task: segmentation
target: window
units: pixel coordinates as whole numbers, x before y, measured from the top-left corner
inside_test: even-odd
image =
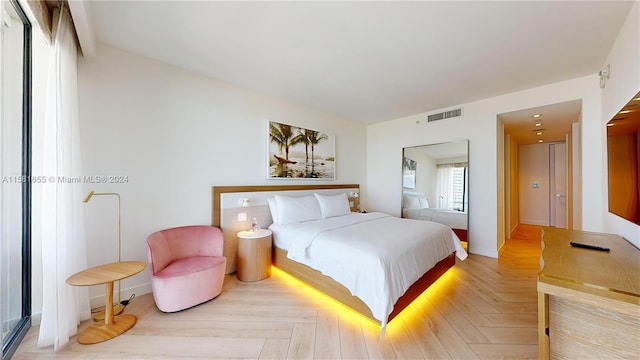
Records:
[[[31,172],[31,25],[16,0],[0,1],[0,181],[0,255],[0,322],[2,326],[3,358],[11,357],[30,326],[31,304],[31,233],[31,188],[29,180]]]

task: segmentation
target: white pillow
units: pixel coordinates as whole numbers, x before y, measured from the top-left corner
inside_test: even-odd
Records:
[[[320,208],[323,219],[324,218],[347,215],[351,212],[348,199],[345,193],[337,195],[324,195],[314,194],[319,203]]]
[[[419,198],[419,202],[420,208],[429,208],[429,204],[427,199],[423,197],[424,198]]]
[[[275,199],[278,213],[277,217],[280,224],[289,224],[321,219],[322,217],[319,204],[317,200],[314,196],[294,197],[275,195]]]
[[[408,209],[416,209],[420,208],[420,202],[418,198],[413,196],[405,196],[407,195],[403,196],[403,208]]]
[[[277,225],[281,224],[278,211],[277,203],[274,197],[267,197],[268,204],[270,211],[273,223]]]

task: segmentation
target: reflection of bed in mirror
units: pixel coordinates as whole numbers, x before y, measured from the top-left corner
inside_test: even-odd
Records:
[[[403,181],[402,196],[402,217],[407,218],[441,223],[451,227],[462,241],[468,242],[468,207],[469,165],[468,140],[409,147],[403,148],[403,178],[407,172],[407,160],[411,159],[413,180],[412,184],[408,187]]]
[[[447,209],[430,208],[424,194],[406,190],[403,194],[403,202],[406,206],[402,210],[402,217],[412,219],[430,221],[441,223],[446,225],[452,228],[461,241],[467,241],[467,213],[462,211]]]

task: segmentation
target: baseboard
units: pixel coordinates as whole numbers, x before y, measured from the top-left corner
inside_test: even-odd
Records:
[[[41,322],[42,314],[41,312],[36,312],[38,313],[33,313],[31,316],[31,326],[39,326]]]
[[[494,258],[498,258],[498,252],[494,249],[490,249],[474,247],[472,241],[470,241],[469,244],[469,253],[472,254],[484,256]]]
[[[500,245],[500,247],[498,249],[498,256],[499,258],[502,254],[505,248],[506,240]]]
[[[519,226],[519,224],[517,224],[510,230],[509,239],[513,238],[513,234],[518,230]]]
[[[519,223],[522,224],[532,225],[543,226],[549,226],[549,222],[547,221],[541,221],[534,219],[520,219]]]

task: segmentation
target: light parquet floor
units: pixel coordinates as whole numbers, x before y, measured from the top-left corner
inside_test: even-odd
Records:
[[[227,276],[222,294],[214,300],[183,312],[168,314],[157,311],[151,294],[138,296],[124,311],[138,316],[138,323],[126,333],[106,342],[93,345],[79,345],[74,337],[64,349],[56,353],[50,348],[36,348],[37,327],[32,327],[13,359],[302,359],[537,359],[536,277],[540,252],[540,228],[522,225],[517,234],[507,242],[500,260],[471,254],[466,261],[460,262],[388,325],[384,340],[375,325],[276,270],[269,279],[252,283],[239,282],[235,276]]]

